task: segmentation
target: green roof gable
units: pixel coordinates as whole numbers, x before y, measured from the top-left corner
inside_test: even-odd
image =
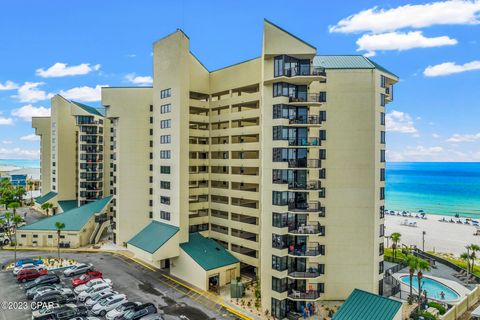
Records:
[[[179,228],[174,226],[159,222],[160,221],[153,221],[143,229],[127,242],[132,245],[144,251],[148,252],[152,254],[158,250],[162,246],[172,237],[179,231]]]
[[[97,109],[93,107],[81,103],[74,101],[70,101],[81,108],[85,111],[89,113],[97,116],[104,117],[104,115]]]
[[[56,196],[58,194],[55,192],[51,191],[46,194],[42,196],[37,197],[35,198],[35,202],[41,205],[47,202]]]
[[[193,233],[189,235],[189,242],[180,244],[181,249],[185,252],[206,271],[237,263],[240,261],[219,244],[215,241],[211,239],[203,237],[200,233]]]
[[[361,290],[355,289],[350,295],[340,308],[333,316],[332,320],[392,320],[395,316],[402,306],[401,302],[384,297]]]
[[[76,200],[64,200],[62,201],[58,201],[58,203],[64,213],[65,212],[71,210],[78,207],[78,201]]]
[[[322,67],[328,70],[329,69],[377,69],[390,75],[396,78],[399,78],[395,74],[389,71],[370,59],[365,57],[361,55],[319,55],[314,57],[313,62],[314,66]]]
[[[94,214],[102,212],[111,200],[112,196],[107,196],[105,198],[92,202],[71,210],[52,216],[43,219],[28,225],[19,228],[19,230],[47,230],[56,231],[55,222],[61,222],[65,224],[65,231],[80,231],[91,218]]]

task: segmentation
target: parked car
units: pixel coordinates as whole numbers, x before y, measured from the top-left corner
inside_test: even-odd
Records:
[[[80,285],[84,284],[93,279],[102,278],[102,273],[97,271],[88,271],[88,272],[79,277],[75,278],[71,280],[71,283],[73,287],[76,287]]]
[[[8,238],[4,233],[0,233],[0,246],[5,246],[9,244],[10,243],[10,239],[8,239]]]
[[[40,292],[44,292],[59,289],[64,288],[63,286],[56,284],[51,284],[53,285],[46,284],[48,285],[41,285],[28,290],[27,289],[26,296],[28,300],[29,300],[33,299],[36,294]]]
[[[103,298],[99,301],[92,307],[91,312],[95,315],[105,316],[109,311],[114,309],[118,306],[128,301],[127,298],[125,294],[116,294],[106,298]]]
[[[107,279],[98,278],[90,280],[85,284],[79,285],[76,288],[75,286],[74,292],[77,294],[79,294],[84,291],[95,285],[105,283],[111,286],[112,285],[111,280]]]
[[[100,320],[100,318],[89,316],[85,317],[75,317],[68,320]]]
[[[24,282],[33,280],[40,277],[41,276],[48,274],[48,271],[44,269],[25,269],[21,271],[17,274],[16,278],[18,282]]]
[[[157,308],[151,303],[147,303],[138,306],[128,311],[121,316],[116,319],[118,320],[137,320],[147,315],[157,313]]]
[[[49,303],[53,303],[56,305],[62,305],[70,303],[76,303],[77,299],[75,295],[72,291],[63,293],[56,292],[52,292],[52,294],[45,295],[41,296],[36,299],[34,297],[34,302]]]
[[[33,281],[30,282],[25,284],[24,289],[28,290],[41,285],[52,284],[56,284],[60,283],[60,279],[57,275],[53,273],[48,273],[50,274],[43,275],[39,277]]]
[[[43,261],[40,259],[34,259],[28,258],[26,259],[21,259],[16,261],[15,267],[19,267],[27,263],[31,263],[35,265],[39,265],[43,264]]]
[[[13,275],[16,276],[22,270],[31,269],[35,269],[39,270],[41,269],[45,269],[45,267],[43,264],[37,265],[35,265],[31,263],[26,263],[21,266],[17,267],[14,267],[13,271]]]
[[[32,320],[68,320],[72,318],[78,317],[87,316],[87,309],[82,306],[78,306],[78,307],[74,304],[65,304],[67,305],[60,306],[53,308],[36,310],[32,312]]]
[[[126,312],[132,309],[141,304],[140,302],[125,302],[110,311],[106,314],[106,319],[109,320],[113,320],[122,315]]]
[[[50,290],[39,290],[35,296],[33,297],[33,301],[36,301],[42,298],[54,295],[65,294],[69,294],[69,293],[73,294],[73,291],[69,288],[65,288],[67,287],[63,288]]]
[[[100,292],[93,295],[85,301],[85,306],[89,309],[90,309],[101,300],[117,294],[119,293],[115,291],[110,290]]]
[[[79,295],[78,293],[78,298],[80,302],[84,302],[89,298],[90,298],[97,293],[105,291],[111,291],[111,286],[106,283],[102,283],[95,285],[84,291],[82,291]]]
[[[72,276],[85,273],[89,271],[93,271],[93,267],[92,264],[89,264],[79,263],[64,270],[63,272],[66,277]]]
[[[139,319],[142,320],[164,320],[164,317],[161,315],[157,313],[153,313],[155,314],[150,314]]]

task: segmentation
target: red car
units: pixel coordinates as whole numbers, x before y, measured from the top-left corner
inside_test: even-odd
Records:
[[[102,273],[97,271],[88,271],[88,272],[77,278],[72,279],[71,282],[73,287],[75,287],[84,284],[93,279],[102,278]]]
[[[26,270],[21,270],[17,275],[17,281],[20,282],[25,282],[31,280],[33,280],[43,275],[44,275],[48,274],[48,270],[44,269],[24,269]]]

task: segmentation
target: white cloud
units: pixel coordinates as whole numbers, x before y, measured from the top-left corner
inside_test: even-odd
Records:
[[[0,125],[13,125],[13,120],[12,118],[0,117]]]
[[[429,147],[425,147],[420,145],[415,147],[407,147],[401,151],[387,151],[387,161],[424,161],[437,156],[443,152],[444,152],[444,148],[439,146]]]
[[[433,132],[432,137],[438,139],[436,138],[440,138],[440,135],[435,133],[434,134]]]
[[[101,87],[106,87],[109,85],[96,85],[95,87],[91,87],[87,86],[77,87],[66,90],[63,90],[58,93],[67,99],[82,101],[87,102],[101,101]]]
[[[39,149],[33,150],[17,148],[0,148],[0,158],[9,159],[39,159],[40,153]]]
[[[461,142],[471,142],[480,141],[480,133],[476,133],[478,134],[453,134],[449,139],[448,137],[447,142],[452,142],[456,143]]]
[[[36,75],[44,78],[57,77],[71,76],[88,74],[93,71],[98,71],[102,65],[98,64],[92,66],[88,63],[84,63],[77,65],[73,66],[69,66],[64,63],[57,62],[46,70],[41,68],[36,70]]]
[[[51,94],[37,88],[45,84],[42,82],[26,82],[21,86],[17,89],[17,95],[12,96],[17,99],[21,102],[35,102],[49,99],[54,96]]]
[[[383,9],[375,7],[359,12],[341,20],[335,26],[330,26],[329,31],[332,32],[351,33],[356,32],[368,32],[379,33],[397,30],[407,28],[423,28],[436,25],[458,25],[479,24],[480,0],[457,0],[455,1],[441,1],[415,5],[409,4],[389,9]]]
[[[6,145],[11,144],[14,142],[10,140],[2,140],[2,144],[8,144]]]
[[[422,31],[412,31],[407,33],[399,32],[392,32],[380,34],[365,34],[356,41],[358,47],[357,51],[367,50],[369,56],[374,55],[374,52],[380,50],[396,50],[400,51],[409,50],[415,48],[437,47],[441,46],[454,45],[458,43],[456,39],[453,39],[447,36],[433,37],[431,38],[423,36]]]
[[[469,71],[480,70],[480,60],[475,60],[477,61],[473,61],[463,64],[464,65],[459,65],[454,62],[447,62],[439,64],[432,66],[428,66],[423,72],[425,76],[430,77],[442,76],[459,73],[465,72]]]
[[[29,141],[39,141],[40,139],[40,137],[34,134],[30,134],[20,137],[20,140]]]
[[[390,113],[386,114],[386,127],[387,131],[391,132],[410,133],[416,133],[417,130],[414,125],[412,118],[409,114],[396,110],[392,110]]]
[[[127,57],[132,58],[136,57],[138,55],[134,54],[127,54]]]
[[[0,91],[13,90],[18,88],[18,85],[15,83],[9,80],[7,80],[4,84],[0,83]]]
[[[131,83],[141,85],[151,85],[153,82],[153,78],[150,76],[137,76],[133,73],[129,74],[128,73],[125,77],[125,80],[129,81]]]
[[[41,107],[36,107],[30,104],[28,104],[18,109],[14,109],[11,114],[16,117],[22,118],[23,120],[27,121],[31,121],[32,116],[33,117],[46,117],[50,116],[50,109],[45,107],[39,106]]]

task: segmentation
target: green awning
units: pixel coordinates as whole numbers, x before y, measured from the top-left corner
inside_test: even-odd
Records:
[[[174,226],[159,222],[160,221],[153,221],[143,229],[132,238],[127,243],[152,254],[154,253],[161,247],[172,237],[179,231],[179,228]]]
[[[35,198],[35,202],[41,205],[47,202],[56,196],[58,194],[55,192],[51,191],[46,194],[42,196],[37,197]]]

